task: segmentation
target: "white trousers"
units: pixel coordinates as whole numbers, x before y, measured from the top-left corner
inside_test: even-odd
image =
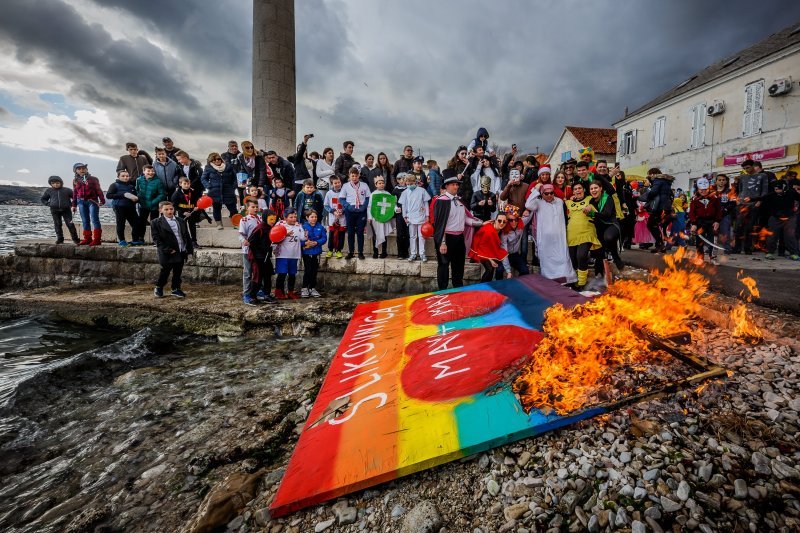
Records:
[[[421,233],[421,228],[422,224],[414,224],[408,223],[409,233],[409,248],[410,256],[417,255],[425,255],[425,239]]]

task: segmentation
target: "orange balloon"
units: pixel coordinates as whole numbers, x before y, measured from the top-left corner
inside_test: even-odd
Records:
[[[241,220],[243,218],[242,215],[237,213],[232,216],[231,215],[231,220],[232,224],[236,227],[238,227]]]
[[[423,237],[427,239],[428,238],[432,237],[434,234],[434,227],[431,223],[427,222],[425,223],[424,223],[420,229],[420,231]]]
[[[203,195],[197,202],[197,207],[201,209],[206,209],[212,206],[213,204],[213,200],[207,195]]]

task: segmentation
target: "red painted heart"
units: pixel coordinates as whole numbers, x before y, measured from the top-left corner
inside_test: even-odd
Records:
[[[406,347],[406,354],[411,358],[401,373],[401,383],[406,394],[413,398],[426,401],[447,401],[477,394],[500,382],[510,380],[530,358],[543,336],[541,332],[511,325],[504,325],[474,329],[451,331],[445,334],[428,337],[413,342]]]
[[[470,317],[485,315],[499,308],[508,299],[503,295],[494,291],[478,290],[469,290],[465,291],[431,295],[415,300],[410,307],[411,315],[411,321],[417,324],[428,325],[435,325]]]

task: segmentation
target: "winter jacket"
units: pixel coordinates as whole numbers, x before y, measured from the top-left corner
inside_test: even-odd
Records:
[[[322,245],[326,243],[327,239],[327,232],[325,227],[322,223],[318,222],[313,226],[307,221],[303,223],[303,229],[307,234],[306,238],[302,239],[303,246],[307,240],[318,242],[315,246],[308,248],[303,247],[302,252],[305,255],[320,255],[323,249]]]
[[[287,158],[294,168],[295,177],[295,181],[301,184],[306,179],[313,178],[306,165],[306,157],[307,145],[301,142],[298,146],[295,154]]]
[[[167,196],[162,181],[155,176],[150,179],[140,176],[136,182],[136,194],[139,198],[139,205],[143,208],[152,211],[158,211],[159,206],[159,202],[167,200]]]
[[[317,177],[318,182],[321,181],[325,183],[330,188],[330,179],[335,173],[334,167],[328,163],[323,159],[318,159],[315,173]]]
[[[200,195],[205,189],[201,179],[203,172],[203,167],[198,161],[190,159],[188,167],[188,172],[183,168],[185,167],[178,162],[178,177],[187,177],[190,181],[190,187]]]
[[[207,192],[214,202],[226,204],[236,204],[236,196],[235,192],[237,183],[233,168],[230,163],[226,163],[222,172],[217,171],[209,164],[207,164],[201,177],[202,184]]]
[[[94,201],[101,205],[105,204],[105,198],[98,178],[87,174],[83,177],[75,176],[73,180],[73,190],[72,205],[76,208],[78,200],[85,200]]]
[[[251,169],[246,163],[244,154],[240,153],[236,158],[231,161],[235,175],[236,174],[242,173],[247,174],[246,184],[249,186],[253,185],[260,186],[259,184],[266,182],[266,166],[267,164],[264,158],[257,155],[254,156],[254,165]],[[238,174],[237,176],[237,184],[238,186]]]
[[[525,202],[527,195],[528,187],[525,183],[520,181],[521,182],[515,184],[511,182],[508,183],[501,192],[499,196],[500,200],[507,201],[508,203],[517,207],[521,210],[524,209]]]
[[[160,163],[157,159],[153,164],[156,174],[156,175],[162,183],[168,196],[177,188],[179,175],[178,174],[178,164],[173,160],[168,158],[166,163]]]
[[[313,209],[317,214],[320,221],[324,211],[324,198],[320,192],[315,190],[311,195],[307,195],[304,191],[300,191],[297,195],[294,201],[294,207],[297,212],[299,221],[303,223],[306,219],[305,212],[308,209]]]
[[[764,207],[769,216],[779,218],[786,218],[795,215],[794,208],[795,202],[800,202],[800,195],[792,186],[787,186],[781,194],[774,192],[770,193],[764,200]]]
[[[295,179],[295,170],[293,165],[289,161],[282,157],[278,156],[276,165],[274,165],[267,163],[272,173],[272,178],[269,177],[269,170],[263,181],[259,181],[259,186],[266,190],[273,187],[272,181],[277,177],[281,177],[285,187],[292,190]]]
[[[402,173],[408,173],[412,170],[413,158],[408,158],[402,157],[396,161],[393,166],[392,177],[392,186],[396,186],[397,182],[397,176]]]
[[[200,198],[201,194],[190,188],[187,192],[179,188],[171,196],[170,200],[173,204],[176,214],[182,218],[186,218],[187,213],[191,214],[195,208],[197,200]]]
[[[428,191],[432,198],[440,194],[443,183],[443,178],[438,168],[429,168],[428,175],[429,182],[428,185]]]
[[[739,175],[738,185],[739,199],[740,203],[745,203],[744,199],[749,197],[750,203],[754,203],[763,199],[769,192],[769,180],[767,174],[762,172],[750,175],[746,174]]]
[[[612,196],[607,193],[603,192],[600,199],[591,198],[590,204],[595,207],[596,211],[591,212],[590,217],[595,224],[608,225],[618,225],[615,207]],[[605,195],[606,199],[602,209],[600,207],[600,202]],[[601,228],[598,227],[598,235],[600,235]]]
[[[117,179],[109,188],[106,195],[108,198],[113,200],[115,207],[133,207],[137,203],[125,197],[125,193],[129,193],[138,196],[136,190],[136,183],[130,180],[126,182]]]
[[[654,176],[647,197],[646,208],[648,212],[653,213],[664,211],[669,212],[672,204],[672,192],[671,188],[674,177],[669,175],[662,174]]]
[[[705,220],[712,220],[718,223],[722,217],[722,212],[720,199],[711,192],[705,197],[698,193],[691,200],[688,217],[692,224],[696,224],[700,219]]]
[[[480,190],[475,192],[474,192],[471,200],[470,209],[476,217],[484,221],[490,220],[492,218],[492,214],[497,211],[497,197],[492,193],[485,194]],[[479,202],[484,200],[488,201],[483,205],[479,205]],[[488,204],[491,199],[492,205]]]
[[[367,184],[370,189],[370,191],[374,191],[376,187],[374,182],[376,177],[382,177],[382,172],[380,168],[376,166],[371,169],[365,165],[361,167],[360,176],[360,180]]]
[[[41,197],[41,203],[44,205],[49,207],[54,210],[69,210],[72,205],[72,201],[73,193],[71,189],[63,186],[59,188],[55,188],[51,187],[44,191]]]
[[[135,158],[128,154],[121,156],[116,167],[117,173],[121,170],[127,170],[133,181],[134,180],[143,174],[144,166],[150,164],[146,156],[140,151],[136,158]]]
[[[339,157],[335,160],[334,167],[335,172],[337,176],[339,176],[343,184],[348,181],[348,173],[350,168],[356,163],[352,156],[343,152],[341,152]]]
[[[486,128],[480,127],[476,133],[476,137],[472,140],[468,146],[468,152],[470,152],[478,146],[482,146],[484,149],[484,153],[488,153],[489,150],[488,143],[489,134]],[[479,138],[482,135],[487,137],[487,140],[481,142]]]

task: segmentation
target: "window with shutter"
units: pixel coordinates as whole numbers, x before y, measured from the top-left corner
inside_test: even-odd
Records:
[[[637,130],[633,130],[631,133],[631,146],[630,153],[635,153],[636,151],[637,139]]]
[[[705,132],[706,110],[706,103],[698,104],[691,108],[691,114],[692,128],[690,140],[690,148],[696,149],[705,146]]]
[[[655,120],[653,128],[653,132],[652,147],[659,147],[665,145],[665,125],[666,117],[660,117]]]
[[[764,90],[765,84],[764,79],[745,85],[745,90],[743,122],[743,137],[747,137],[760,134],[762,130],[763,102]]]

